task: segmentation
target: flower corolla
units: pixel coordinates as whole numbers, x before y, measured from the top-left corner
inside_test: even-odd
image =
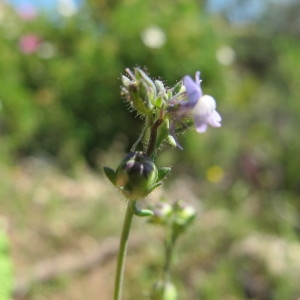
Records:
[[[175,133],[177,124],[184,119],[189,117],[193,118],[196,130],[198,132],[202,133],[206,131],[208,125],[215,127],[220,127],[222,119],[220,115],[216,110],[216,101],[212,96],[203,94],[200,84],[201,84],[200,73],[198,70],[195,75],[195,81],[188,75],[183,78],[183,84],[185,89],[185,93],[187,97],[182,98],[181,96],[179,100],[175,97],[170,102],[170,106],[169,110],[171,117],[172,122],[171,124],[170,131],[171,135],[175,140],[178,147],[181,148],[180,144],[177,141]]]
[[[190,110],[193,116],[195,124],[196,130],[199,132],[205,132],[208,124],[214,127],[221,127],[221,118],[220,114],[216,110],[216,101],[212,96],[208,95],[203,95],[200,85],[201,82],[200,77],[200,72],[198,71],[195,76],[195,81],[189,76],[184,76],[183,83],[186,89],[186,92],[188,97],[188,101],[181,104],[183,110]]]

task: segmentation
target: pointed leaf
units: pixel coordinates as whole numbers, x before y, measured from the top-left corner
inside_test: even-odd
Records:
[[[156,183],[149,188],[147,192],[147,195],[151,194],[150,193],[161,185],[161,182],[158,182]]]
[[[116,180],[115,179],[115,171],[112,169],[108,167],[103,167],[103,169],[107,178],[108,178],[113,185],[115,185]]]
[[[158,149],[164,141],[165,141],[169,134],[169,120],[167,119],[163,121],[163,122],[160,126],[158,130],[158,132],[156,142],[155,148]]]
[[[161,181],[161,180],[171,172],[171,168],[169,167],[163,167],[159,169],[158,170],[158,175],[157,182]]]

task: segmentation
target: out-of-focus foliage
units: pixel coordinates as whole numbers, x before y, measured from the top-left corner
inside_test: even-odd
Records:
[[[145,66],[153,76],[159,76],[173,83],[181,78],[187,73],[195,73],[195,67],[201,69],[206,79],[211,78],[211,85],[217,87],[220,77],[219,66],[215,59],[215,50],[219,42],[219,36],[214,35],[215,29],[212,21],[194,1],[179,1],[173,6],[170,0],[155,4],[149,1],[139,1],[102,2],[98,3],[99,9],[87,4],[74,16],[67,18],[56,16],[54,20],[41,15],[33,20],[25,21],[7,6],[1,25],[1,101],[2,105],[1,120],[1,138],[12,153],[28,153],[40,151],[46,151],[58,156],[63,163],[72,163],[79,154],[83,154],[90,162],[95,163],[99,149],[106,149],[118,133],[129,135],[130,141],[137,136],[139,129],[136,125],[140,121],[129,114],[120,98],[119,85],[119,77],[126,67],[131,67],[136,65]],[[160,30],[166,42],[159,48],[149,48],[142,41],[143,32],[155,25]],[[30,34],[37,39],[37,48],[26,52],[20,48],[20,40]]]
[[[8,300],[12,298],[10,298],[13,286],[13,280],[12,265],[10,257],[8,242],[8,239],[6,234],[4,230],[0,226],[0,283],[1,281],[0,290],[0,299],[4,300]]]

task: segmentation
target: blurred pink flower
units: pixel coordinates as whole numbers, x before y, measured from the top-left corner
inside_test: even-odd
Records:
[[[26,54],[30,54],[35,52],[38,48],[40,43],[40,40],[38,36],[34,34],[29,34],[21,37],[19,41],[19,47],[21,51],[22,52]]]

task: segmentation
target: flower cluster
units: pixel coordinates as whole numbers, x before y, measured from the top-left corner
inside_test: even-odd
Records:
[[[215,127],[221,127],[221,116],[216,110],[216,101],[212,96],[204,95],[201,88],[200,71],[196,72],[194,81],[190,76],[186,76],[172,88],[166,88],[162,81],[156,80],[154,81],[150,78],[140,69],[136,68],[133,74],[129,69],[127,72],[131,78],[122,75],[122,93],[129,102],[131,106],[140,114],[151,118],[150,123],[160,118],[161,122],[168,130],[168,135],[162,138],[167,139],[170,143],[182,149],[178,141],[176,133],[187,129],[194,125],[197,132],[201,133],[206,131],[208,125]]]
[[[200,72],[196,72],[194,81],[190,76],[186,76],[172,88],[166,88],[161,80],[153,80],[143,71],[139,68],[135,68],[133,71],[126,69],[128,76],[122,76],[122,81],[121,92],[133,109],[145,119],[145,127],[137,141],[133,146],[130,152],[120,164],[116,171],[107,167],[104,168],[105,173],[109,179],[123,194],[127,199],[134,200],[145,197],[154,189],[161,184],[161,180],[170,172],[170,168],[163,168],[157,169],[153,161],[161,145],[166,141],[182,150],[177,138],[178,133],[194,126],[197,132],[205,132],[208,125],[215,127],[221,127],[221,116],[216,110],[216,103],[213,97],[208,95],[203,95],[201,87]]]

